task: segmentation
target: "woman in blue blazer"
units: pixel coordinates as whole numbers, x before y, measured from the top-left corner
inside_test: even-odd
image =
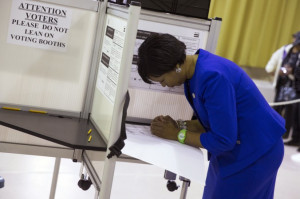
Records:
[[[243,70],[234,63],[224,58],[215,55],[201,49],[197,51],[195,55],[185,55],[186,45],[169,34],[152,34],[141,45],[138,52],[138,71],[143,80],[148,83],[158,82],[163,86],[173,87],[184,84],[186,96],[197,117],[196,121],[175,122],[170,116],[158,116],[151,122],[151,129],[152,133],[162,138],[175,140],[188,145],[205,148],[209,152],[210,161],[203,198],[208,199],[268,199],[273,198],[276,175],[283,158],[284,150],[281,136],[285,133],[285,123],[282,117],[270,107],[253,82]]]

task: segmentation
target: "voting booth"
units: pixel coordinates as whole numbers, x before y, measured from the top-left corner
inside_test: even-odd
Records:
[[[106,150],[106,143],[97,134],[93,134],[93,139],[89,141],[86,134],[89,130],[96,131],[94,125],[82,116],[86,97],[86,92],[91,72],[91,64],[94,57],[94,46],[98,21],[99,2],[91,1],[29,1],[9,0],[0,2],[1,24],[0,39],[0,68],[1,83],[0,138],[1,142],[0,147],[1,152],[16,153],[56,157],[53,179],[49,198],[54,198],[57,178],[59,171],[60,158],[69,158],[75,161],[82,161],[82,150]]]
[[[214,53],[221,25],[218,19],[202,19],[146,10],[141,9],[140,3],[132,1],[129,6],[112,4],[105,1],[81,0],[76,1],[62,0],[9,0],[0,2],[1,27],[0,36],[0,94],[0,152],[6,152],[56,157],[50,198],[54,198],[57,178],[59,171],[60,158],[68,158],[76,162],[81,162],[96,190],[95,198],[109,199],[112,185],[116,161],[126,157],[126,161],[140,161],[153,164],[192,180],[194,175],[193,171],[200,165],[203,157],[201,150],[190,147],[174,142],[167,142],[150,134],[148,125],[152,119],[158,115],[169,115],[176,119],[190,119],[193,113],[185,98],[182,87],[164,88],[156,84],[152,85],[145,84],[138,75],[136,67],[137,51],[140,44],[153,32],[172,34],[187,45],[187,54],[194,54],[200,47]],[[159,142],[162,148],[168,146],[174,155],[169,161],[187,162],[193,159],[181,160],[180,151],[189,150],[194,156],[197,162],[192,168],[183,169],[184,165],[180,163],[174,167],[167,165],[164,154],[153,156],[147,150]],[[120,154],[115,154],[112,149],[125,125],[126,131],[125,147],[120,149]],[[203,181],[203,174],[201,168],[195,180]],[[98,168],[99,162],[104,162],[103,170]],[[141,143],[148,145],[141,150]]]
[[[191,119],[193,112],[185,98],[183,87],[168,88],[164,88],[157,84],[150,85],[143,82],[139,76],[137,70],[137,50],[141,43],[152,33],[168,33],[173,35],[186,44],[187,48],[187,54],[194,54],[200,47],[211,52],[215,51],[216,46],[221,24],[221,20],[206,20],[155,12],[142,9],[140,14],[137,28],[136,39],[132,39],[134,50],[132,59],[130,58],[129,70],[130,74],[126,73],[122,76],[121,72],[116,75],[114,72],[107,68],[108,62],[112,62],[113,68],[115,63],[121,63],[115,59],[119,59],[121,52],[114,53],[114,58],[104,52],[116,51],[110,47],[109,35],[106,31],[102,42],[101,61],[99,66],[94,98],[91,114],[91,119],[100,129],[106,141],[107,139],[110,147],[117,139],[119,135],[121,119],[124,107],[119,105],[125,102],[125,93],[128,87],[130,98],[130,102],[127,110],[126,125],[126,131],[127,137],[122,153],[127,156],[152,164],[171,171],[191,180],[196,180],[204,184],[204,174],[203,155],[201,150],[181,144],[177,142],[167,141],[151,135],[149,128],[150,121],[158,115],[169,115],[176,119]],[[100,198],[109,198],[115,164],[118,159],[115,156],[111,159],[105,159],[102,183],[100,194]],[[117,85],[114,84],[116,76],[119,77]],[[119,21],[119,28],[123,27],[123,22]],[[118,85],[121,85],[122,89],[118,91]],[[118,99],[117,95],[124,96]],[[114,18],[107,18],[112,21]],[[183,154],[190,154],[188,157]],[[113,13],[118,13],[115,9]],[[100,111],[105,108],[106,111]],[[187,162],[191,164],[184,164]]]

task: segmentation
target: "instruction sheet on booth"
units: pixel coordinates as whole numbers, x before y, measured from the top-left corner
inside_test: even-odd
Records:
[[[98,72],[98,76],[96,86],[105,97],[113,104],[115,100],[118,81],[122,56],[123,52],[125,37],[127,22],[123,19],[110,15],[107,16],[105,35],[103,40],[102,49],[99,68]]]

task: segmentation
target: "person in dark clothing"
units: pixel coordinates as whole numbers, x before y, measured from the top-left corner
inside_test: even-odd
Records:
[[[280,92],[280,90],[288,84],[291,88],[293,85],[293,78],[291,74],[291,70],[287,70],[290,68],[285,67],[285,63],[289,60],[284,58],[286,58],[288,53],[293,46],[293,43],[292,43],[282,47],[275,52],[273,54],[266,67],[266,71],[269,73],[273,73],[276,77],[275,72],[279,74],[276,85],[276,93],[274,101],[279,102],[283,101],[283,97]],[[274,109],[281,115],[285,118],[286,122],[286,131],[284,135],[283,134],[283,138],[288,138],[292,127],[293,125],[293,104],[288,104],[290,105],[283,105],[275,106]],[[300,31],[298,32],[293,34],[293,41],[294,43],[298,35],[300,36]],[[279,66],[280,70],[276,71]]]
[[[293,42],[293,46],[289,52],[283,63],[284,63],[284,67],[286,68],[287,72],[292,78],[293,80],[292,79],[293,86],[296,92],[296,99],[300,99],[300,33]],[[292,127],[293,125],[292,134],[292,139],[284,144],[288,145],[293,146],[300,146],[300,103],[296,103],[291,105],[293,110],[292,111]]]

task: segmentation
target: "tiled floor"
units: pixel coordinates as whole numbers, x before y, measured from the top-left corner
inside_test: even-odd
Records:
[[[48,199],[49,197],[54,161],[54,158],[2,153],[0,153],[0,175],[5,178],[5,187],[0,190],[0,199]],[[166,188],[166,180],[163,178],[164,170],[155,166],[145,164],[127,163],[121,162],[117,164],[111,197],[113,199],[172,199],[179,198],[181,188],[174,192],[169,192]],[[279,171],[275,191],[275,199],[300,199],[300,153],[296,152],[297,147],[290,147],[286,146],[284,160]],[[63,159],[61,163],[60,172],[55,199],[94,199],[94,189],[92,186],[88,191],[84,191],[78,188],[77,183],[79,179],[80,163],[74,163],[68,159]],[[203,187],[193,181],[188,191],[187,199],[200,199],[203,191]],[[176,180],[178,185],[181,185],[181,181]]]

